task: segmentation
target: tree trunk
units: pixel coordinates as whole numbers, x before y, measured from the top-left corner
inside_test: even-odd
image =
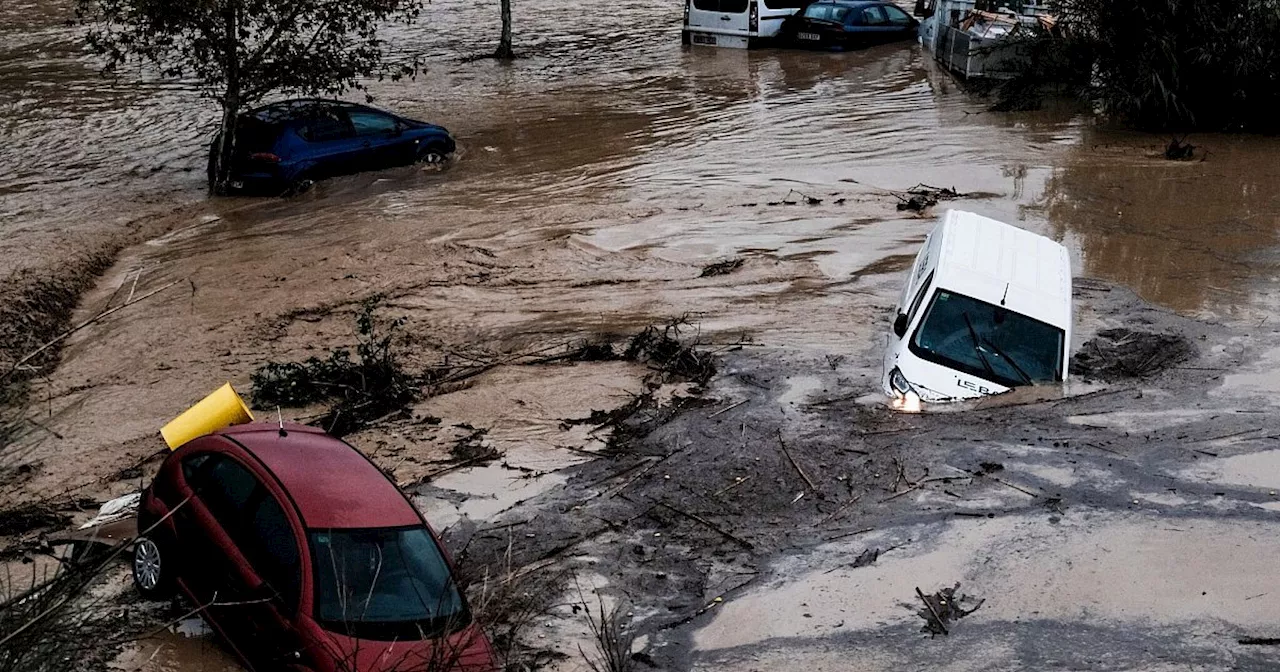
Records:
[[[211,194],[225,194],[228,190],[236,139],[237,121],[240,103],[239,54],[237,15],[238,4],[236,0],[227,1],[226,8],[223,13],[225,34],[223,36],[223,54],[227,82],[222,101],[222,118],[216,145],[211,150],[211,156],[209,176],[209,189]]]
[[[502,27],[500,43],[494,55],[496,59],[510,60],[516,58],[515,54],[512,47],[512,29],[511,0],[501,0],[501,21]]]
[[[222,118],[216,144],[211,149],[211,168],[209,176],[209,189],[211,194],[225,194],[231,177],[232,160],[235,146],[238,103],[233,95],[228,95],[224,98]]]

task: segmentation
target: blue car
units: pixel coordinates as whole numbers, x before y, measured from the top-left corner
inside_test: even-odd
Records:
[[[920,22],[890,2],[857,0],[820,0],[806,6],[784,22],[779,36],[784,43],[794,47],[833,50],[851,49],[889,42],[916,38]]]
[[[285,194],[304,191],[317,181],[339,175],[406,165],[416,163],[443,164],[456,149],[456,142],[445,128],[361,105],[339,101],[308,99],[296,99],[269,104],[244,113],[238,117],[236,139],[228,190],[260,193]],[[212,180],[219,139],[215,137],[210,150],[209,171]]]

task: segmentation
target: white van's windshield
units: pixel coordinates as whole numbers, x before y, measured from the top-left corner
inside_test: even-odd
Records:
[[[1062,380],[1062,360],[1064,331],[1016,312],[939,288],[909,344],[910,350],[923,359],[1010,387],[1041,382],[1057,382]]]

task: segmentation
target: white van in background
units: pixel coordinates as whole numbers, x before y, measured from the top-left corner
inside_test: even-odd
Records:
[[[682,40],[684,44],[742,48],[751,48],[768,44],[778,33],[784,20],[813,0],[685,0],[684,21]]]
[[[920,402],[947,402],[1006,392],[1013,387],[1043,383],[1060,384],[1067,378],[1072,325],[1072,283],[1069,255],[1063,246],[1042,236],[973,213],[948,210],[926,240],[915,261],[899,300],[884,360],[882,386],[901,410],[919,411]]]

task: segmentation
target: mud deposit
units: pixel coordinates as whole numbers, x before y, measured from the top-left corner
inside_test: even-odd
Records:
[[[616,456],[577,467],[565,487],[498,518],[487,532],[454,528],[473,557],[514,545],[523,563],[554,557],[609,578],[609,592],[627,597],[653,659],[670,668],[716,669],[941,667],[945,669],[1160,669],[1168,660],[1193,661],[1194,669],[1261,669],[1277,660],[1272,652],[1237,647],[1236,637],[1273,629],[1280,605],[1267,594],[1277,498],[1269,483],[1240,480],[1268,458],[1264,430],[1275,418],[1232,403],[1204,403],[1218,385],[1199,370],[1225,364],[1223,355],[1193,359],[1196,370],[1170,369],[1134,385],[1074,390],[1059,398],[990,400],[983,406],[956,413],[895,414],[859,395],[876,396],[876,381],[857,378],[875,353],[834,366],[790,351],[745,349],[727,353],[713,403],[691,406],[673,416],[639,414],[645,434]],[[1122,316],[1183,334],[1214,351],[1223,329],[1152,310],[1124,290],[1080,291],[1087,332]],[[980,609],[952,625],[947,641],[921,642],[917,587],[930,593],[959,583]],[[880,551],[873,563],[859,557],[871,548]]]
[[[447,0],[430,4],[430,21],[392,36],[402,51],[426,54],[427,70],[413,82],[370,84],[379,104],[450,127],[462,150],[446,170],[402,169],[332,180],[295,199],[205,199],[202,170],[213,113],[184,85],[100,79],[65,20],[70,1],[28,0],[0,5],[0,125],[8,161],[0,161],[0,316],[0,359],[10,360],[58,331],[151,291],[163,290],[76,333],[28,372],[28,403],[0,463],[0,506],[39,504],[46,521],[85,521],[98,502],[133,491],[155,470],[159,426],[228,379],[247,394],[252,373],[267,362],[299,362],[351,344],[361,303],[378,295],[382,318],[404,320],[393,347],[408,371],[481,366],[484,372],[431,393],[349,437],[411,493],[474,577],[502,570],[508,545],[519,570],[556,579],[526,643],[564,655],[555,665],[576,670],[587,624],[567,604],[596,596],[626,607],[644,661],[670,669],[1266,669],[1278,663],[1275,647],[1238,647],[1236,638],[1280,636],[1275,479],[1280,361],[1276,335],[1280,146],[1275,139],[1196,136],[1207,161],[1166,162],[1163,138],[1119,132],[1070,105],[1018,114],[987,113],[909,43],[844,54],[681,49],[678,6],[654,0],[624,0],[599,13],[555,0],[516,2],[517,63],[461,59],[493,48],[495,6]],[[1070,249],[1077,277],[1075,350],[1093,369],[1061,390],[1034,389],[921,415],[893,415],[878,396],[880,355],[901,276],[941,206],[966,208],[1058,239]],[[623,350],[635,333],[682,316],[715,369],[708,381],[663,375],[649,359],[548,360],[590,342]],[[115,667],[146,672],[235,669],[211,637],[174,628],[125,648]],[[955,585],[983,606],[931,640],[920,632],[920,597]],[[921,182],[966,195],[922,213],[898,209]],[[48,525],[19,525],[7,559],[35,552]],[[325,408],[284,409],[285,419],[316,420]]]

